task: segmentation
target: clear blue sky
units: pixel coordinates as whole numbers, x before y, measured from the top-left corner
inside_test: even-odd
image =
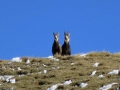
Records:
[[[60,34],[59,41],[61,45],[63,44],[64,40],[64,30],[69,31],[71,35],[70,38],[70,43],[72,51],[72,54],[80,53],[84,53],[94,51],[108,51],[112,53],[119,52],[120,50],[120,0],[0,0],[0,54],[0,59],[11,59],[14,57],[21,57],[25,56],[36,57],[43,57],[47,56],[52,55],[51,49],[53,41],[53,32],[59,32]]]

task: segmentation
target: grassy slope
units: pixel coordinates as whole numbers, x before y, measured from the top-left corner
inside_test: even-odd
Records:
[[[63,82],[67,79],[71,79],[72,81],[73,82],[69,85],[65,86],[61,86],[56,89],[59,90],[67,90],[65,89],[72,90],[98,90],[102,85],[107,84],[114,82],[120,83],[120,81],[117,79],[120,77],[120,73],[117,75],[108,75],[108,71],[109,72],[113,70],[118,69],[120,68],[120,54],[111,54],[107,52],[91,52],[93,53],[89,53],[86,57],[81,57],[78,53],[78,55],[71,56],[57,57],[60,61],[54,61],[49,59],[41,58],[29,58],[31,62],[28,67],[25,63],[28,58],[27,57],[22,58],[23,61],[19,63],[15,62],[10,64],[7,63],[11,61],[5,61],[1,60],[0,62],[0,74],[1,76],[6,75],[14,75],[16,79],[16,83],[14,84],[9,83],[0,80],[0,84],[3,84],[0,86],[0,90],[2,88],[7,88],[14,87],[15,90],[47,90],[47,88],[55,84],[57,84]],[[84,88],[77,87],[82,81],[83,83],[83,81],[88,83],[88,86]],[[97,70],[97,72],[95,76],[91,77],[89,76],[93,70]],[[95,62],[99,62],[100,63],[98,67],[94,67],[92,66]],[[49,71],[45,74],[39,74],[37,73],[44,70],[45,70]],[[97,78],[99,74],[104,74],[105,77],[103,78]],[[116,85],[114,85],[111,89],[111,90],[115,90],[116,87],[120,86],[120,84]],[[26,76],[19,77],[18,75],[20,74],[24,74]],[[21,67],[22,70],[20,71],[17,70],[17,67]],[[13,68],[16,70],[14,71],[13,71],[9,68]],[[6,69],[1,68],[3,66],[7,67],[6,68]],[[44,67],[43,64],[47,65],[47,67]],[[72,65],[71,64],[72,62],[76,64]],[[32,74],[27,74],[29,73],[34,73]],[[53,69],[53,67],[55,68],[57,69]],[[61,68],[58,68],[59,67]],[[38,68],[40,69],[37,69]]]

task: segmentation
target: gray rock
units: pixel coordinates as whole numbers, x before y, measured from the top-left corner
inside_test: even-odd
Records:
[[[12,88],[11,86],[10,90],[14,90],[13,86]]]
[[[8,90],[6,88],[2,88],[2,90]]]

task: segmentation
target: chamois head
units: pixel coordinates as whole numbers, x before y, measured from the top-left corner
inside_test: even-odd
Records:
[[[58,41],[59,33],[54,33],[53,31],[54,39],[56,42]]]
[[[70,33],[66,32],[68,33],[64,32],[64,40],[67,44],[70,40]]]

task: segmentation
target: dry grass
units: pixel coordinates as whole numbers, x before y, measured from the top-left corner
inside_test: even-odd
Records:
[[[0,74],[1,76],[6,75],[14,75],[16,79],[16,83],[15,84],[9,83],[5,81],[0,80],[0,84],[2,84],[0,87],[0,89],[4,88],[8,88],[14,87],[15,90],[46,90],[51,86],[55,84],[61,83],[65,81],[67,79],[71,79],[72,81],[73,82],[69,85],[65,86],[60,86],[56,89],[59,90],[67,90],[65,89],[72,90],[98,90],[102,85],[107,84],[114,82],[120,83],[120,81],[117,79],[120,77],[120,73],[117,75],[108,75],[108,71],[109,72],[113,70],[118,69],[120,68],[120,55],[119,53],[113,54],[108,53],[110,52],[92,52],[88,54],[87,53],[86,57],[82,57],[78,54],[79,55],[69,56],[65,56],[59,57],[61,56],[55,57],[59,59],[59,61],[55,61],[45,58],[32,58],[24,57],[22,58],[22,62],[16,62],[8,63],[10,62],[9,60],[7,61],[0,60]],[[79,85],[82,82],[87,82],[88,84],[89,85],[84,88],[80,88]],[[95,70],[97,70],[96,76],[90,77],[91,72]],[[99,62],[99,66],[98,67],[94,67],[92,66],[95,62]],[[47,70],[47,73],[45,74],[38,74],[38,72],[44,71],[42,70]],[[115,85],[109,90],[115,90],[120,84],[116,85]],[[99,74],[104,74],[105,77],[103,78],[97,78]],[[25,63],[28,59],[32,62],[28,65],[25,64]],[[20,71],[17,70],[17,67],[21,67],[22,70]],[[20,74],[24,74],[26,76],[23,76],[19,77]],[[13,72],[10,68],[13,68],[14,70]],[[71,65],[71,63],[74,63],[74,65]],[[42,65],[45,64],[46,66],[46,67]],[[5,65],[5,68],[1,68],[4,67]]]

